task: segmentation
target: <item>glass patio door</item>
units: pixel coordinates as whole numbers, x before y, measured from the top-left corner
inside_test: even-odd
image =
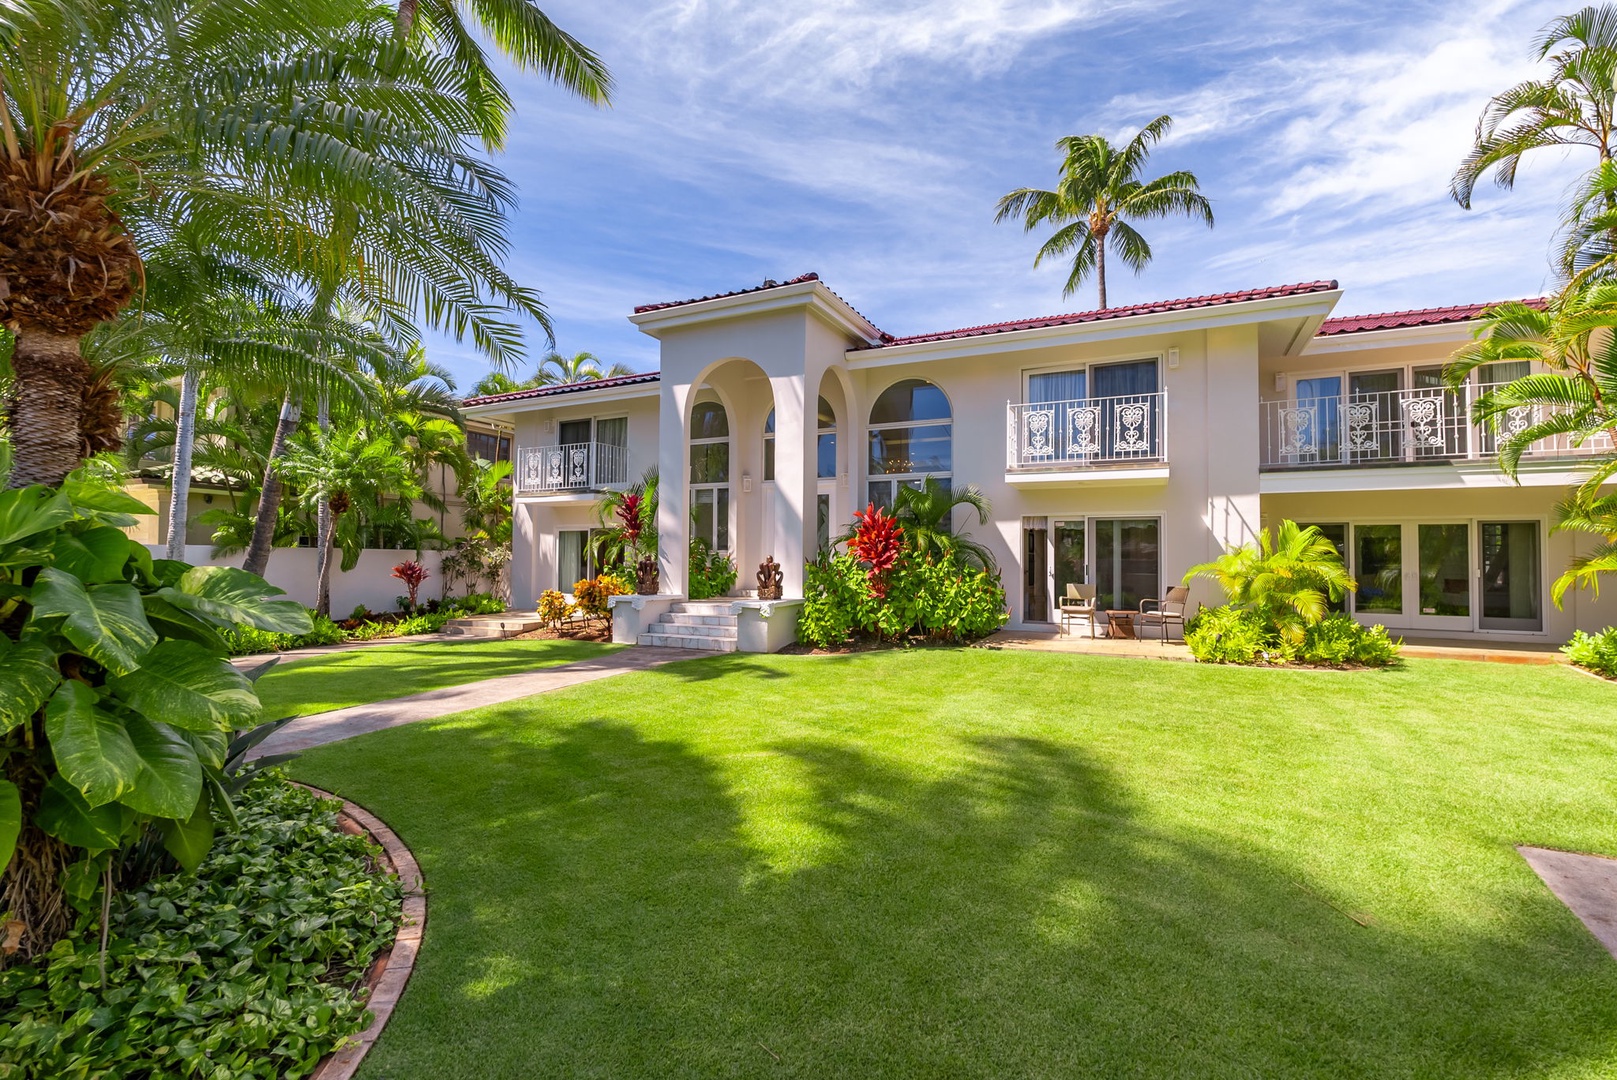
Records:
[[[1155,519],[1098,519],[1093,522],[1095,579],[1098,609],[1136,610],[1142,599],[1160,598],[1159,520]]]
[[[1354,600],[1354,614],[1365,624],[1379,623],[1393,629],[1474,630],[1473,567],[1470,523],[1363,524],[1353,526],[1352,571],[1359,585]]]
[[[1482,522],[1479,527],[1480,565],[1480,628],[1488,630],[1542,631],[1542,565],[1538,522],[1512,522]]]

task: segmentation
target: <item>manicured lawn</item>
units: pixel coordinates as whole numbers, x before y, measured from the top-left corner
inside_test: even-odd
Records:
[[[513,640],[462,644],[431,643],[363,648],[281,663],[258,681],[257,687],[267,718],[312,714],[505,675],[520,673],[605,655],[618,646],[565,640]]]
[[[656,1077],[1609,1077],[1617,1075],[1617,966],[1512,850],[1520,842],[1617,854],[1617,690],[1569,670],[1418,661],[1387,673],[1269,672],[1116,659],[964,651],[698,660],[325,747],[298,761],[296,776],[355,798],[388,820],[421,859],[431,899],[425,944],[412,983],[362,1073],[364,1078]]]

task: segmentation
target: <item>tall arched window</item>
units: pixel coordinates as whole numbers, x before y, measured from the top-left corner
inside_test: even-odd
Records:
[[[893,384],[878,397],[869,416],[868,499],[878,506],[892,506],[898,485],[919,488],[927,475],[949,484],[952,472],[952,417],[948,399],[938,387],[926,381],[911,379]]]
[[[728,419],[723,405],[716,401],[702,401],[693,406],[690,446],[690,490],[693,539],[700,538],[716,550],[728,550],[730,537],[729,489],[730,451]]]
[[[818,400],[817,478],[832,479],[837,475],[836,462],[836,428],[835,413],[827,399],[821,396]],[[764,480],[771,483],[775,478],[775,411],[771,409],[766,420],[763,438]]]

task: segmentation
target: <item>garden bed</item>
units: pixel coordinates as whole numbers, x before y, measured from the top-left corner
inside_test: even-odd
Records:
[[[305,1077],[346,1039],[366,1028],[370,990],[403,973],[386,959],[411,941],[395,934],[412,914],[394,857],[341,821],[339,804],[275,776],[256,779],[238,798],[239,829],[218,821],[219,837],[196,873],[165,872],[113,895],[104,984],[100,976],[99,908],[82,918],[75,934],[29,962],[12,963],[0,976],[0,1075],[43,1076]]]

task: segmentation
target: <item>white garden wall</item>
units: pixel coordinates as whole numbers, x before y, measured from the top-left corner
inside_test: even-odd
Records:
[[[395,607],[395,598],[406,593],[404,584],[391,576],[392,567],[415,556],[410,550],[366,549],[354,569],[346,573],[340,571],[340,561],[333,569],[331,585],[331,610],[334,618],[345,618],[356,605],[362,604],[374,611],[392,611]],[[272,584],[286,591],[290,598],[313,607],[317,580],[317,551],[312,548],[276,548],[271,554],[265,577]],[[424,550],[419,559],[432,575],[421,586],[419,598],[423,600],[442,596],[441,552]],[[185,561],[197,565],[241,565],[242,555],[219,559],[212,557],[209,545],[186,545]],[[148,544],[155,558],[165,557],[166,548]]]

